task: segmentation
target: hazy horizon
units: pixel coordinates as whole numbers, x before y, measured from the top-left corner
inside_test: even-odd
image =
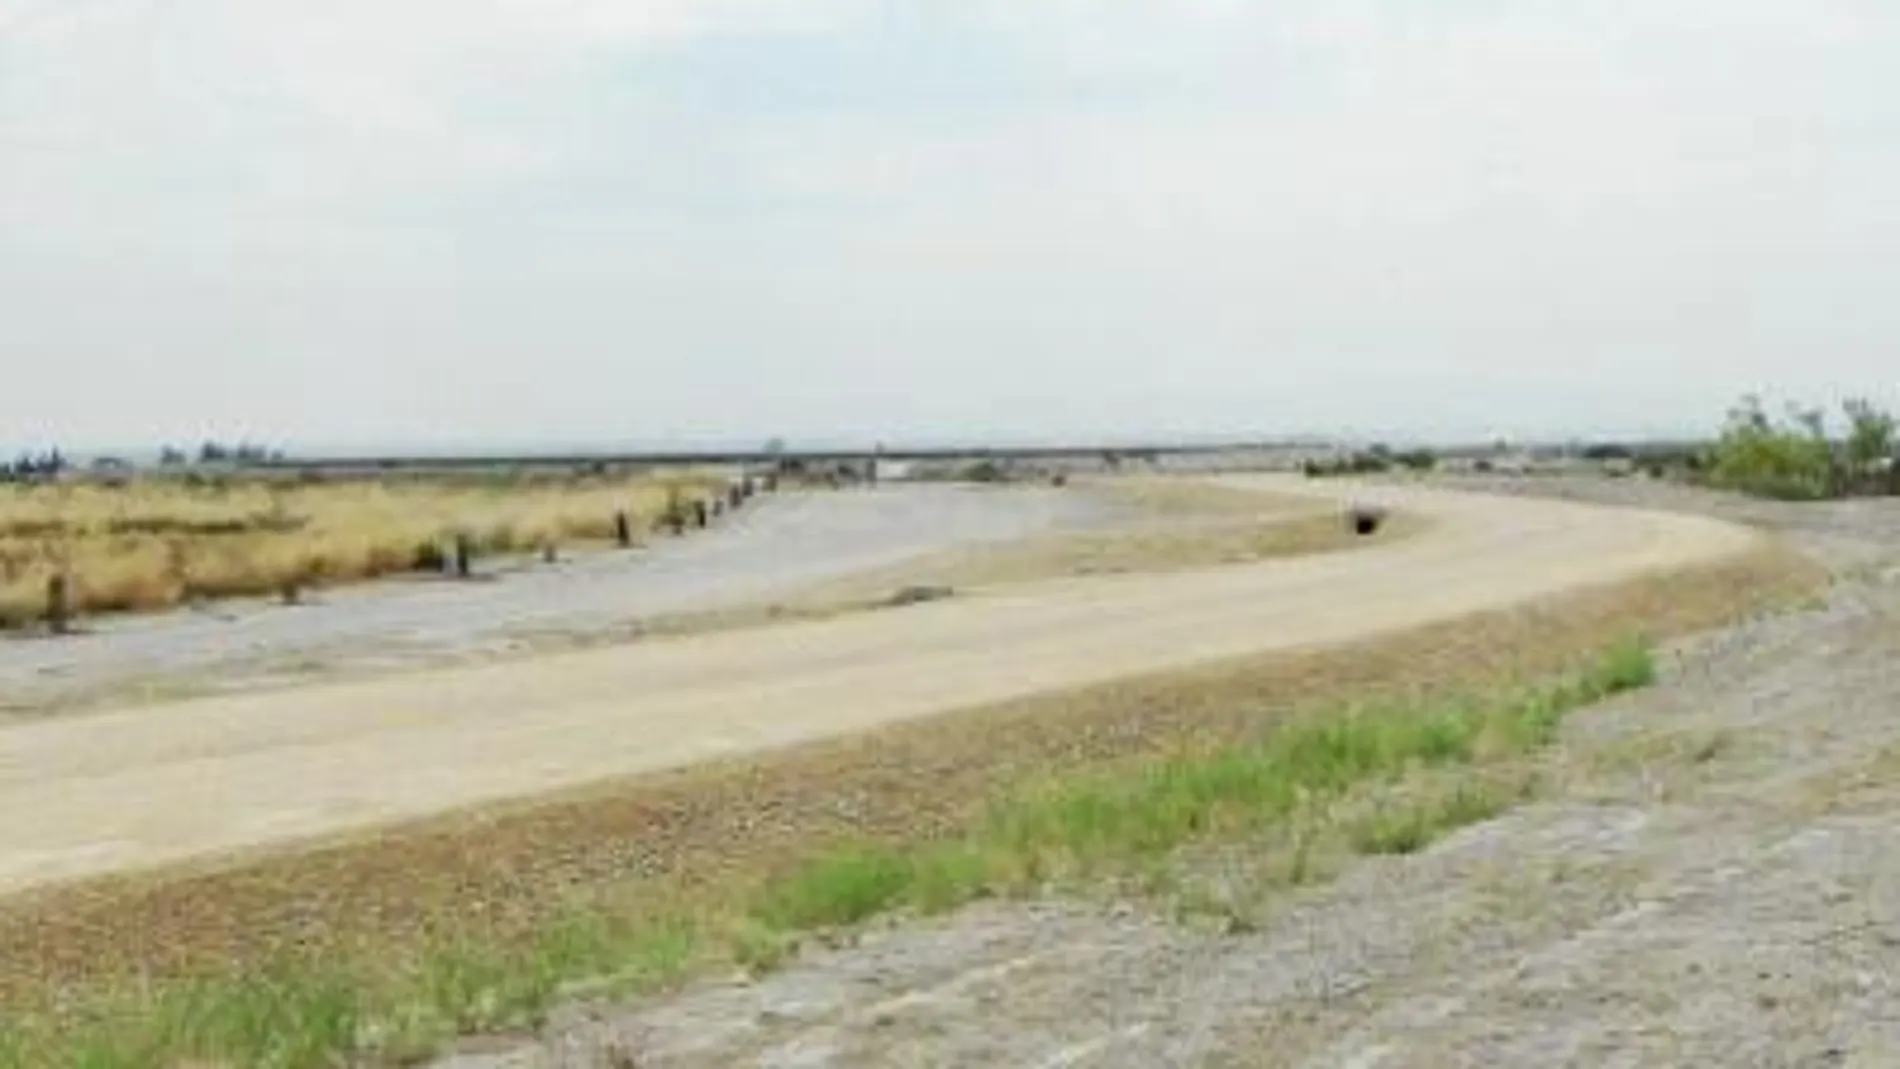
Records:
[[[854,0],[518,0],[292,3],[287,0],[0,0],[0,451],[59,445],[76,453],[243,439],[308,451],[433,449],[452,443],[883,441],[1336,435],[1384,439],[1615,438],[1706,433],[1740,393],[1831,405],[1852,394],[1900,403],[1900,65],[1900,10],[1874,1],[1658,0],[1638,6],[1461,0],[1425,7],[1370,0],[901,4]]]
[[[821,435],[779,440],[790,452],[870,452],[881,447],[892,451],[923,450],[1037,448],[1098,448],[1125,449],[1197,447],[1387,446],[1392,449],[1489,447],[1498,440],[1481,436],[1429,437],[1366,430],[1332,433],[1242,434],[1208,433],[1153,434],[1118,432],[973,437],[915,436],[875,440],[851,435]],[[221,440],[215,443],[228,448],[245,445],[283,453],[290,460],[330,461],[491,457],[499,458],[584,457],[642,454],[739,453],[762,450],[772,438],[755,436],[703,437],[665,439],[519,440],[458,440],[362,442],[281,442]],[[100,444],[71,448],[55,443],[19,448],[0,443],[0,462],[56,446],[70,463],[82,464],[106,457],[143,464],[157,462],[166,446],[181,448],[194,461],[201,442]],[[1702,440],[1711,429],[1693,428],[1673,433],[1547,435],[1506,439],[1506,448],[1544,448],[1570,445],[1663,443]]]

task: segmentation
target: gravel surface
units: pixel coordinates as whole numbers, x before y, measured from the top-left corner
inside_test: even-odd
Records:
[[[603,630],[644,618],[760,601],[781,593],[953,546],[1010,541],[1045,532],[1094,528],[1123,517],[1128,510],[1096,495],[1031,488],[1000,490],[915,484],[835,493],[796,493],[760,498],[708,531],[677,540],[661,537],[639,551],[587,553],[550,566],[513,561],[488,565],[489,581],[406,580],[324,592],[295,607],[255,601],[222,604],[207,610],[89,621],[89,633],[65,639],[0,639],[0,709],[29,710],[121,691],[136,683],[157,693],[242,687],[279,678],[410,667],[504,651],[545,632]]]
[[[1070,1067],[1227,1066],[1886,1066],[1900,1064],[1900,715],[1900,571],[1900,512],[1891,501],[1800,507],[1746,502],[1644,484],[1537,481],[1504,490],[1742,517],[1786,532],[1836,567],[1842,577],[1823,606],[1709,634],[1672,649],[1663,685],[1577,716],[1549,760],[1543,799],[1409,857],[1356,863],[1335,882],[1267,900],[1234,935],[1183,928],[1127,907],[988,904],[944,920],[876,933],[854,948],[816,953],[764,981],[716,983],[636,1006],[572,1008],[535,1045],[445,1059],[437,1069],[974,1066]]]
[[[1535,497],[1701,514],[1775,531],[1839,568],[1850,568],[1885,559],[1889,547],[1900,545],[1900,501],[1889,499],[1860,499],[1812,503],[1768,501],[1638,477],[1611,479],[1583,476],[1544,476],[1451,475],[1428,477],[1427,484],[1503,495]]]

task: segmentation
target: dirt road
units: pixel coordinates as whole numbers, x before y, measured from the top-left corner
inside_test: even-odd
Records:
[[[1756,537],[1743,529],[1697,517],[1396,487],[1372,488],[1253,477],[1240,485],[1323,496],[1356,494],[1434,518],[1427,534],[1373,549],[1185,574],[1060,581],[880,613],[273,694],[229,696],[16,726],[0,732],[0,893],[54,880],[338,831],[617,775],[798,741],[1087,682],[1262,650],[1329,644],[1747,550]]]
[[[1250,865],[1249,848],[1184,864],[1187,874],[1232,891],[1238,922],[1222,930],[1180,925],[1142,908],[1055,901],[983,904],[945,918],[874,931],[860,945],[807,953],[794,966],[755,983],[715,981],[629,1006],[573,1006],[536,1044],[445,1059],[435,1069],[555,1069],[765,1067],[995,1066],[1112,1069],[1158,1066],[1414,1069],[1463,1066],[1753,1066],[1874,1067],[1900,1064],[1900,717],[1900,679],[1892,660],[1900,635],[1900,501],[1821,506],[1763,504],[1640,484],[1517,485],[1521,493],[1559,492],[1736,515],[1791,533],[1823,532],[1824,562],[1842,575],[1823,605],[1728,626],[1670,650],[1662,684],[1577,715],[1542,768],[1549,792],[1512,813],[1465,829],[1416,855],[1357,862],[1337,880],[1279,892]]]

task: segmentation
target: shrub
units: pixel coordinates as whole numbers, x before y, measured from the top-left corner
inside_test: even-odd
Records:
[[[1750,394],[1732,409],[1720,437],[1707,454],[1686,466],[1710,484],[1759,496],[1793,500],[1813,500],[1855,494],[1900,494],[1900,480],[1895,470],[1897,419],[1864,398],[1849,399],[1841,405],[1847,432],[1838,439],[1830,436],[1826,415],[1821,409],[1790,406],[1785,422],[1772,421],[1764,412],[1759,398]]]
[[[1817,500],[1835,495],[1838,484],[1832,447],[1826,438],[1824,419],[1818,410],[1791,410],[1791,424],[1774,422],[1764,412],[1759,398],[1751,394],[1731,410],[1722,434],[1710,452],[1707,479],[1713,485],[1758,496],[1790,500]]]

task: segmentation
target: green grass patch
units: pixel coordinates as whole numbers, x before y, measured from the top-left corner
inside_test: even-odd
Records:
[[[772,887],[753,905],[752,916],[766,927],[790,931],[837,927],[854,924],[886,911],[907,897],[917,884],[918,861],[895,849],[870,849],[853,846],[819,859]]]
[[[1457,699],[1370,704],[1294,718],[1241,745],[1105,767],[1020,788],[998,799],[957,838],[916,843],[861,843],[827,848],[780,877],[682,911],[591,905],[549,928],[529,947],[501,950],[474,935],[413,961],[393,964],[367,958],[132,992],[117,1004],[72,1011],[56,1021],[9,1021],[0,1026],[0,1065],[141,1069],[187,1063],[292,1069],[410,1061],[460,1034],[533,1029],[551,1007],[579,992],[623,995],[655,990],[712,963],[770,969],[794,952],[802,934],[856,926],[885,913],[946,911],[987,895],[1022,893],[1093,875],[1149,872],[1185,845],[1307,827],[1339,799],[1425,774],[1441,781],[1453,769],[1522,754],[1551,743],[1567,712],[1654,681],[1656,666],[1646,645],[1633,641],[1610,649],[1568,679]],[[1487,819],[1512,804],[1511,793],[1467,784],[1408,808],[1380,810],[1345,830],[1360,853],[1403,854],[1417,851],[1450,829]]]
[[[1351,845],[1358,853],[1377,855],[1404,855],[1416,853],[1456,829],[1490,820],[1510,807],[1514,798],[1502,791],[1492,787],[1461,786],[1446,796],[1415,805],[1387,808],[1353,826],[1350,835]]]

